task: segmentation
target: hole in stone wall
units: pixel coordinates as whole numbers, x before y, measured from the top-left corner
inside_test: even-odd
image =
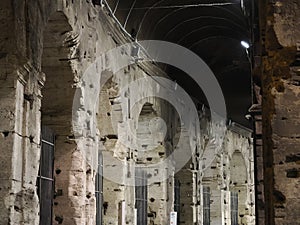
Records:
[[[29,137],[30,143],[33,143],[34,141],[34,137],[30,135]]]
[[[275,198],[275,202],[278,203],[285,203],[286,199],[285,195],[281,192],[277,190],[274,190],[273,194]]]
[[[9,135],[9,131],[3,131],[2,134],[5,138],[6,137]]]
[[[89,192],[86,196],[87,199],[90,199],[92,194],[90,193]]]
[[[92,172],[93,171],[89,168],[86,172],[86,174],[91,174]]]
[[[62,196],[63,194],[63,190],[61,189],[57,189],[55,196]]]
[[[148,213],[148,217],[155,218],[156,218],[156,212],[152,212],[154,211]]]
[[[286,177],[287,176],[289,178],[296,178],[300,177],[300,171],[298,169],[292,168],[294,169],[290,169],[286,171],[287,173]]]
[[[101,137],[100,140],[101,142],[105,142],[106,140],[106,138],[105,137]]]
[[[165,152],[159,152],[158,155],[160,156],[164,156],[165,154]]]
[[[117,188],[112,191],[118,192],[121,192],[121,189]]]
[[[60,174],[61,172],[61,170],[59,169],[57,169],[55,170],[56,174]]]
[[[105,136],[109,139],[118,139],[118,136],[113,134],[110,134]]]
[[[14,206],[14,210],[18,212],[21,212],[21,210],[18,206]]]
[[[108,208],[108,202],[104,202],[103,205],[103,210],[105,212],[103,212],[105,216]]]
[[[72,139],[75,139],[75,135],[70,135],[69,134],[68,139],[74,140]]]
[[[58,224],[62,224],[63,222],[63,217],[61,216],[55,216],[55,221],[59,222],[58,223]]]
[[[298,154],[294,154],[286,156],[286,160],[285,160],[287,163],[300,161],[300,153]]]

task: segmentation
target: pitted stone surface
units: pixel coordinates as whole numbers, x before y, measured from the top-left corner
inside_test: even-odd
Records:
[[[101,90],[98,101],[87,93],[94,89],[93,82],[85,83],[80,80],[88,67],[100,56],[107,51],[127,41],[105,9],[94,5],[89,1],[36,1],[30,0],[26,2],[15,1],[13,7],[10,1],[1,1],[0,19],[3,29],[0,35],[0,130],[1,152],[0,171],[1,178],[0,191],[0,198],[5,200],[0,202],[0,224],[39,224],[39,201],[36,188],[36,179],[39,169],[41,124],[52,128],[56,134],[54,171],[55,185],[54,192],[53,223],[70,225],[95,224],[96,205],[95,192],[95,180],[98,149],[102,151],[103,155],[113,157],[127,166],[120,168],[118,175],[123,179],[135,176],[130,170],[136,162],[150,164],[163,160],[173,152],[176,147],[196,151],[191,160],[175,175],[174,171],[176,166],[162,170],[155,170],[147,175],[153,177],[165,174],[167,169],[173,175],[166,180],[152,183],[148,188],[148,222],[154,225],[169,224],[169,213],[174,210],[174,177],[181,182],[180,223],[185,224],[201,223],[203,212],[202,206],[203,200],[202,191],[203,185],[211,185],[213,220],[216,224],[220,221],[230,222],[229,195],[234,184],[230,183],[236,174],[230,174],[232,155],[238,150],[243,157],[243,161],[235,166],[244,166],[247,172],[245,190],[241,199],[245,202],[240,206],[247,224],[254,224],[253,158],[252,142],[250,138],[229,130],[224,135],[219,131],[221,124],[212,124],[209,119],[209,110],[198,112],[200,117],[200,127],[195,127],[195,118],[190,118],[189,124],[182,125],[174,108],[168,103],[160,98],[150,97],[144,98],[146,93],[155,93],[156,87],[143,86],[139,79],[155,75],[167,77],[157,66],[150,64],[133,64],[112,75],[112,69],[119,63],[106,55],[102,66],[106,69],[96,67],[93,72],[97,74],[101,72],[100,79],[108,76],[112,76]],[[135,224],[135,194],[134,187],[112,182],[108,179],[104,179],[103,200],[103,225],[117,225],[120,214],[119,203],[125,201],[127,224]],[[211,165],[201,157],[211,135],[223,146],[222,151],[211,154],[217,158]],[[137,103],[137,108],[141,109],[135,118],[129,106],[135,96],[145,100]],[[76,112],[72,112],[73,96],[77,90],[79,94],[78,103],[80,107]],[[120,91],[134,81],[140,82],[138,88],[127,90],[123,96]],[[123,121],[127,121],[139,141],[132,140]],[[79,128],[84,128],[82,133],[76,133],[72,128],[72,121],[75,117]],[[109,161],[103,161],[103,169],[115,166]],[[177,146],[179,135],[183,135],[186,139],[181,145]],[[91,112],[89,106],[90,101],[95,104],[96,112]],[[126,145],[127,141],[137,148],[130,148]],[[204,167],[209,165],[208,170],[203,171]],[[129,50],[124,49],[124,53],[129,54]],[[157,117],[164,119],[162,124]],[[190,107],[182,103],[181,107]],[[141,153],[141,149],[147,150]]]

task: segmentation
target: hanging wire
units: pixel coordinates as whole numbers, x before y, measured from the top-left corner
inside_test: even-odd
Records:
[[[196,4],[178,5],[160,6],[153,6],[156,5],[162,1],[158,2],[152,6],[148,7],[139,7],[133,8],[133,10],[137,10],[160,9],[167,9],[182,8],[186,8],[201,7],[205,7],[222,6],[239,5],[239,3],[202,3]],[[128,8],[124,8],[122,9],[118,9],[121,10],[128,10]]]
[[[232,24],[235,26],[239,27],[242,31],[243,30],[247,31],[248,30],[244,27],[233,21],[223,17],[207,16],[201,16],[193,18],[186,20],[185,20],[177,24],[172,28],[168,31],[164,37],[165,40],[173,31],[174,31],[179,27],[184,24],[186,23],[200,19],[207,19],[222,20]]]
[[[126,30],[115,15],[114,14],[111,8],[106,0],[103,0],[103,2],[105,6],[108,10],[110,14],[120,28],[131,40],[133,40],[132,35],[127,32]]]
[[[181,10],[186,9],[184,8],[180,8],[178,9],[177,9],[167,14],[158,21],[154,27],[153,32],[154,34],[156,31],[156,30],[160,23],[170,16],[180,11]]]
[[[193,30],[180,38],[180,39],[177,43],[179,44],[185,39],[192,34],[208,28],[214,27],[217,28],[229,30],[233,32],[234,33],[239,33],[242,37],[243,35],[244,34],[240,32],[227,26],[217,25],[206,25],[208,26],[204,26]]]
[[[130,35],[122,25],[120,22],[113,13],[113,12],[108,3],[106,0],[103,0],[104,5],[105,5],[113,19],[115,20],[117,24],[127,37],[131,39],[132,40],[134,40],[134,39],[131,34]],[[136,44],[138,45],[148,59],[153,63],[157,65],[157,63],[151,59],[151,57],[148,53],[146,49],[140,44],[138,43],[137,39],[135,39]],[[165,86],[156,80],[153,76],[149,75],[151,78],[163,87],[166,88]],[[164,1],[166,0],[161,0],[161,2]]]
[[[169,16],[181,10],[189,8],[198,7],[213,7],[220,10],[225,11],[229,14],[230,14],[234,17],[236,17],[239,21],[240,17],[227,8],[221,7],[219,6],[225,6],[236,5],[240,5],[237,3],[217,3],[197,4],[183,5],[163,6],[155,6],[158,4],[164,1],[165,0],[162,0],[153,5],[154,6],[148,7],[134,8],[134,10],[137,9],[137,10],[142,9],[148,9],[143,18],[141,22],[137,33],[137,38],[139,33],[139,32],[144,21],[146,17],[150,10],[155,9],[177,9],[166,15],[156,23],[154,30],[156,30],[157,26],[165,19]]]
[[[192,21],[198,19],[203,18],[207,18],[222,19],[226,21],[235,25],[241,29],[246,31],[248,30],[244,27],[231,20],[221,17],[204,16],[200,16],[200,17],[193,18],[191,19],[185,20],[176,25],[174,29],[173,27],[165,36],[166,38],[170,32],[171,32],[179,26],[183,24],[184,23]],[[153,33],[155,33],[157,28],[161,22],[167,18],[168,17],[182,9],[177,9],[179,10],[175,10],[170,13],[169,13],[157,22],[155,26],[154,25]],[[223,9],[225,8],[216,7],[215,8],[224,10]]]
[[[119,5],[120,0],[118,0],[116,3],[115,8],[114,6],[113,14],[115,14]]]
[[[134,0],[132,5],[131,6],[130,10],[129,10],[128,14],[124,23],[124,28],[126,28],[127,23],[131,13],[135,5],[137,0]]]
[[[220,17],[204,16],[200,16],[198,17],[186,20],[178,24],[173,28],[169,31],[168,32],[164,37],[164,39],[168,36],[170,32],[174,31],[177,27],[187,22],[188,22],[201,18],[207,18],[222,19],[226,21],[235,25],[241,29],[246,31],[248,30],[244,27],[231,20],[224,18]],[[160,19],[155,25],[153,31],[153,33],[155,33],[157,28],[158,28],[159,24],[163,22],[166,18],[183,9],[185,9],[186,8],[181,8],[176,10],[175,10],[170,13],[169,13]],[[214,8],[219,9],[225,11],[226,11],[231,14],[233,13],[222,7],[216,7]],[[235,13],[234,16],[236,16]]]
[[[159,4],[164,1],[166,0],[161,0],[157,2],[150,7],[149,6],[141,21],[138,28],[136,36],[136,39],[138,39],[138,36],[141,29],[143,23],[146,17],[151,10],[152,9],[154,8]]]
[[[132,40],[134,39],[131,34],[129,34],[119,21],[115,16],[109,5],[106,0],[103,0],[104,3],[109,11],[111,15],[117,23],[123,32]],[[140,45],[137,41],[138,34],[140,30],[144,20],[147,15],[151,9],[157,7],[155,6],[159,4],[164,1],[166,0],[162,0],[154,4],[153,5],[153,6],[148,9],[143,18],[139,26],[139,29],[136,36],[135,40],[140,47],[147,56],[148,58],[149,56],[143,46]],[[240,41],[240,40],[233,38],[227,37],[229,36],[225,36],[219,35],[221,36],[213,36],[202,39],[201,39],[195,43],[190,46],[190,49],[196,45],[197,45],[202,42],[211,39],[224,38],[231,39],[236,41]],[[234,4],[232,3],[231,3],[232,5]],[[212,5],[211,3],[210,5]],[[207,7],[207,4],[206,5]]]
[[[240,39],[236,38],[229,37],[224,35],[219,35],[215,36],[209,36],[205,38],[201,39],[198,41],[189,46],[188,45],[188,49],[191,49],[202,42],[209,40],[218,39],[227,39],[240,42]]]

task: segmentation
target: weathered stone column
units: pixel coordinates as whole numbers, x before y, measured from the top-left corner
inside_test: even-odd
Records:
[[[0,123],[2,152],[1,157],[1,185],[0,191],[1,199],[1,222],[6,223],[38,224],[38,212],[39,210],[36,189],[36,176],[37,178],[40,150],[40,111],[41,97],[40,93],[43,82],[43,75],[39,73],[32,67],[28,63],[24,66],[20,66],[17,70],[12,69],[10,74],[8,69],[1,72],[8,73],[5,81],[1,83],[1,111],[0,115],[1,119]]]
[[[300,134],[299,97],[300,89],[299,87],[298,62],[291,64],[295,59],[297,42],[299,41],[300,14],[299,12],[300,6],[299,1],[294,1],[290,0],[284,1],[279,0],[274,2],[260,1],[260,11],[261,9],[260,19],[262,54],[262,62],[263,62],[261,74],[263,98],[262,107],[263,143],[264,177],[265,222],[260,224],[298,224],[300,207],[299,182],[300,178],[299,153],[300,142],[299,139]],[[290,65],[294,70],[292,74],[290,71]]]

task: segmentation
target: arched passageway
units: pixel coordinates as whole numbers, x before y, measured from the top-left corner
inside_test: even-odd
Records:
[[[53,152],[47,152],[47,145],[51,144],[46,142],[42,136],[42,151],[40,163],[40,171],[44,170],[44,161],[51,165],[50,159],[54,159],[54,163],[48,168],[50,177],[40,173],[38,181],[40,208],[40,223],[44,225],[53,223],[64,224],[70,224],[85,223],[90,219],[85,217],[85,208],[94,203],[92,199],[92,190],[88,190],[85,182],[93,177],[93,170],[88,167],[86,161],[75,140],[75,135],[72,128],[72,108],[75,91],[74,86],[74,74],[71,67],[71,59],[72,48],[77,45],[76,36],[73,36],[72,29],[64,13],[60,12],[55,12],[50,17],[44,31],[43,47],[41,65],[41,70],[45,75],[45,83],[42,92],[41,121],[44,132],[46,135],[50,133],[55,136],[55,140],[53,148]],[[50,206],[50,200],[51,196],[53,199]],[[48,217],[50,213],[53,217]]]

